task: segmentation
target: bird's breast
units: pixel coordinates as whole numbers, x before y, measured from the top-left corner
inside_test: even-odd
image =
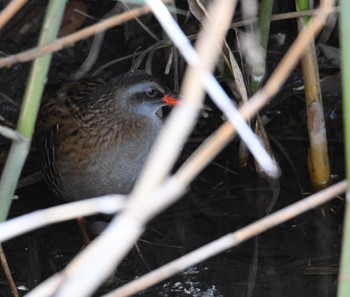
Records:
[[[148,156],[150,150],[163,124],[159,118],[147,125],[129,125],[123,128],[126,130],[111,131],[108,135],[105,133],[96,134],[94,137],[78,138],[83,144],[72,146],[76,149],[71,149],[70,152],[62,152],[58,165],[58,169],[64,194],[66,200],[77,200],[114,193],[123,194],[129,193],[139,175]],[[66,146],[59,147],[64,150]]]

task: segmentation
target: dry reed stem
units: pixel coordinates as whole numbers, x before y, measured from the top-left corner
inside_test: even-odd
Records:
[[[85,39],[97,33],[108,29],[121,24],[125,22],[150,12],[150,8],[146,6],[142,6],[144,7],[134,9],[102,21],[98,23],[85,28],[78,31],[65,37],[60,38],[43,46],[34,48],[23,52],[0,59],[0,68],[4,67],[8,67],[16,63],[26,62],[38,57],[54,52],[73,45],[78,41]]]
[[[271,15],[271,21],[278,21],[285,20],[302,17],[309,16],[313,16],[317,14],[319,9],[309,9],[311,10],[299,11],[289,12]],[[250,19],[234,22],[231,26],[231,28],[237,28],[252,24],[253,23],[258,21],[258,18],[250,18]],[[330,8],[331,13],[339,13],[340,9],[338,5],[334,7]]]
[[[329,160],[328,153],[328,146],[322,100],[321,88],[314,40],[311,40],[309,44],[305,50],[301,60],[302,69],[303,73],[305,97],[307,114],[307,125],[310,145],[308,155],[309,173],[312,185],[316,190],[327,187],[331,181]],[[298,20],[298,27],[300,32],[307,25],[304,19],[300,18]]]
[[[121,297],[130,296],[142,291],[153,285],[154,285],[191,266],[203,261],[228,249],[238,245],[245,241],[295,217],[324,203],[345,192],[347,188],[347,181],[344,180],[324,190],[299,201],[253,223],[235,232],[226,235],[187,254],[121,287],[101,297]]]
[[[4,27],[11,18],[15,15],[17,11],[21,9],[22,7],[28,0],[13,0],[1,11],[0,16],[0,30]]]
[[[24,141],[28,141],[21,133],[16,130],[13,129],[5,126],[0,125],[0,135],[1,135],[7,138],[12,140],[17,141],[23,142]]]
[[[106,195],[108,196],[103,196],[65,204],[41,210],[38,210],[25,215],[10,219],[0,224],[0,242],[3,242],[12,238],[50,224],[56,223],[99,213],[107,214],[109,215],[114,214],[122,209],[125,204],[125,196],[121,195]]]
[[[0,244],[0,259],[1,265],[5,274],[7,280],[9,284],[11,291],[13,297],[20,297],[20,296],[13,278],[7,261],[3,248],[1,242]]]
[[[59,274],[57,274],[43,282],[33,290],[24,296],[26,297],[52,297],[61,283],[62,279]]]

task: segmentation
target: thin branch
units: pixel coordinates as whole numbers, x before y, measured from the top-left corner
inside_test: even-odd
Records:
[[[15,283],[10,270],[1,242],[0,245],[0,259],[1,265],[5,274],[7,280],[9,284],[12,294],[13,297],[20,297],[20,295],[18,291]]]
[[[23,142],[28,141],[21,133],[13,129],[9,128],[5,126],[0,125],[0,135],[1,135],[8,138],[9,139],[16,141],[18,141]]]
[[[108,195],[106,196],[98,197],[70,203],[68,203],[42,210],[35,211],[31,213],[8,220],[0,225],[0,242],[3,242],[12,238],[36,229],[47,225],[73,219],[80,217],[92,215],[100,213],[111,215],[114,214],[123,208],[125,203],[125,197],[121,195]]]
[[[311,10],[301,11],[296,11],[277,14],[272,15],[271,20],[272,21],[278,21],[285,20],[302,17],[309,16],[313,16],[317,14],[319,9],[309,9]],[[239,21],[232,23],[231,28],[236,28],[246,26],[258,21],[258,18],[250,18],[250,19]],[[334,7],[330,8],[331,13],[339,13],[340,11],[339,5]]]
[[[112,17],[78,31],[65,37],[59,38],[54,41],[38,47],[13,55],[0,59],[0,68],[8,67],[16,63],[21,63],[26,62],[38,57],[49,54],[62,49],[74,45],[78,41],[85,39],[97,33],[108,29],[121,24],[134,18],[150,12],[150,9],[145,6],[140,8],[139,8],[128,11],[117,16]]]
[[[17,11],[21,9],[22,7],[28,0],[13,0],[5,7],[0,14],[0,30],[4,27],[9,20],[15,15]]]

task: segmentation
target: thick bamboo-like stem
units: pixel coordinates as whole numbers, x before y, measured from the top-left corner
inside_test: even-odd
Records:
[[[33,62],[22,105],[17,127],[18,132],[24,137],[25,141],[13,141],[6,164],[1,177],[0,186],[0,222],[6,219],[21,171],[30,148],[30,141],[33,134],[36,118],[40,104],[40,100],[42,95],[51,59],[51,55],[47,55],[37,59]],[[51,0],[48,6],[39,40],[39,46],[51,41],[56,38],[64,11],[66,1],[59,1]]]
[[[314,41],[312,40],[306,49],[302,58],[301,59],[301,63],[303,72],[305,96],[307,109],[307,122],[310,145],[308,158],[309,170],[312,185],[316,189],[324,188],[330,184],[330,170],[328,154],[328,147],[325,124],[319,75],[317,60]],[[302,10],[309,9],[309,1],[303,0],[296,0],[297,4],[298,10]],[[301,31],[308,24],[308,17],[298,19],[299,30]]]
[[[342,66],[342,85],[343,97],[344,131],[345,138],[346,168],[347,180],[350,181],[350,101],[350,87],[349,83],[350,79],[350,21],[349,15],[350,9],[350,1],[346,0],[343,0],[339,2],[341,6],[340,23],[340,38]],[[341,263],[339,277],[338,292],[337,297],[346,297],[350,296],[350,193],[349,188],[346,194],[346,206],[342,248]]]

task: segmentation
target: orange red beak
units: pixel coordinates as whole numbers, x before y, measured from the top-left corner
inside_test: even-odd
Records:
[[[169,93],[171,94],[166,95],[163,99],[167,104],[171,106],[178,105],[181,101],[181,99],[180,99],[178,94],[174,93]]]

